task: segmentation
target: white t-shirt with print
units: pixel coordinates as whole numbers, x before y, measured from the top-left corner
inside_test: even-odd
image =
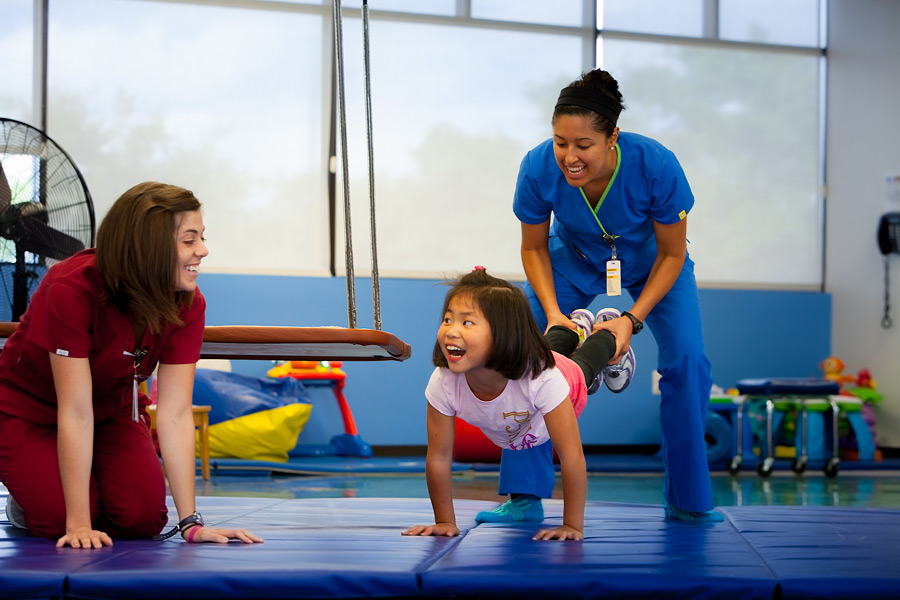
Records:
[[[473,394],[464,374],[456,374],[446,368],[436,368],[430,379],[425,392],[428,402],[443,415],[456,416],[477,427],[493,442],[502,448],[517,450],[527,449],[544,443],[550,439],[543,416],[557,407],[569,396],[570,386],[560,371],[555,367],[543,371],[535,380],[528,375],[518,380],[509,380],[503,392],[492,401],[482,401]]]

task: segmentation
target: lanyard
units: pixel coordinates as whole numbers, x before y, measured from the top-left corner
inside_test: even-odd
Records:
[[[134,371],[133,378],[133,392],[132,397],[133,401],[132,410],[132,418],[134,422],[139,422],[138,410],[139,380],[137,369],[140,365],[141,360],[146,356],[149,350],[148,348],[144,347],[133,352],[123,351],[123,355],[130,357],[134,359],[133,366]]]
[[[617,155],[616,166],[608,184],[601,197],[597,203],[596,207],[592,207],[582,187],[578,188],[588,207],[595,219],[602,233],[602,239],[610,245],[612,253],[611,257],[614,261],[617,256],[614,240],[619,236],[610,234],[606,231],[599,219],[597,214],[616,178],[621,164],[621,150],[616,143]]]

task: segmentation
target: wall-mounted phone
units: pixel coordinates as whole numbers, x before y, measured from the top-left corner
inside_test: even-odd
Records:
[[[885,285],[885,300],[884,313],[881,324],[884,329],[892,327],[892,320],[890,316],[889,283],[889,264],[888,256],[891,254],[900,254],[900,212],[889,212],[882,215],[879,220],[877,235],[877,239],[880,252],[885,256],[884,261],[885,273],[884,277]]]
[[[890,212],[882,215],[879,221],[877,236],[880,251],[884,255],[893,253],[900,254],[900,212]]]

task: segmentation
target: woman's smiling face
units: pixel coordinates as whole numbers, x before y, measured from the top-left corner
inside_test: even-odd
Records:
[[[205,229],[200,210],[177,213],[175,217],[176,221],[176,229],[175,238],[178,261],[178,266],[176,274],[176,291],[193,292],[197,285],[196,281],[199,274],[200,261],[209,254],[203,236]]]
[[[596,180],[608,179],[610,172],[610,151],[615,145],[618,134],[617,128],[611,137],[593,128],[591,119],[587,116],[559,115],[553,123],[553,138],[555,158],[567,181],[572,187],[583,187]]]

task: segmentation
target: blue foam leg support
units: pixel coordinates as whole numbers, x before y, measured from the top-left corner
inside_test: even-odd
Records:
[[[823,460],[831,457],[831,454],[827,447],[825,431],[826,422],[826,413],[818,412],[807,412],[807,426],[809,430],[807,437],[807,457],[812,460]],[[795,445],[797,456],[800,456],[802,447],[802,426],[799,421],[803,417],[798,411],[798,423],[795,436]]]
[[[373,453],[371,446],[358,435],[348,434],[337,434],[331,438],[331,445],[335,448],[335,455],[342,456],[371,457]]]
[[[859,455],[859,460],[874,460],[875,456],[875,445],[869,428],[865,420],[860,412],[846,412],[845,414],[856,438]]]

